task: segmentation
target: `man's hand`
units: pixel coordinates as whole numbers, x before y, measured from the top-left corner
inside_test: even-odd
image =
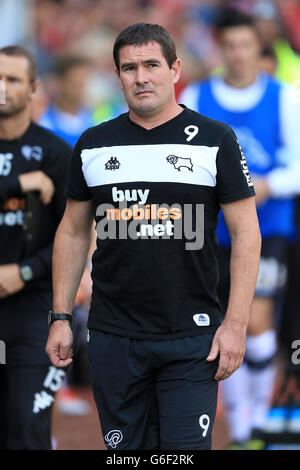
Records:
[[[0,265],[0,298],[3,298],[13,294],[21,290],[25,285],[25,283],[20,276],[19,265],[15,263],[12,264]]]
[[[56,367],[65,367],[69,365],[72,361],[72,356],[73,352],[71,348],[73,341],[73,336],[71,328],[68,320],[56,320],[51,324],[47,343],[46,348],[46,352],[50,359],[52,364]]]
[[[40,191],[40,198],[43,204],[45,205],[50,203],[52,199],[55,189],[54,185],[51,179],[41,170],[25,173],[19,175],[19,180],[23,193],[26,193],[30,191]]]
[[[245,351],[246,327],[236,324],[236,323],[224,320],[223,324],[218,329],[215,334],[212,344],[210,352],[206,360],[211,361],[215,360],[219,354],[219,366],[215,376],[215,379],[219,381],[228,378],[233,372],[239,368],[243,360]]]

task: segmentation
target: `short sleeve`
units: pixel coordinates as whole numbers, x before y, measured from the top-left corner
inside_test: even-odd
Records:
[[[255,196],[254,187],[245,157],[239,144],[235,133],[231,130],[225,135],[217,154],[216,167],[217,165],[216,192],[219,203],[228,203],[251,196]]]
[[[81,136],[78,141],[73,150],[69,175],[68,185],[67,190],[67,197],[72,199],[84,201],[92,198],[82,170],[82,163],[81,154],[83,146],[82,143],[83,138]]]

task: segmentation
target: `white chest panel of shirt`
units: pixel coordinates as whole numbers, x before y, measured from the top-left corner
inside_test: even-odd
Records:
[[[216,158],[219,147],[213,147],[182,144],[154,144],[152,145],[133,145],[95,148],[82,150],[81,154],[83,175],[89,187],[126,182],[144,181],[151,182],[164,182],[185,183],[215,187],[216,183]]]

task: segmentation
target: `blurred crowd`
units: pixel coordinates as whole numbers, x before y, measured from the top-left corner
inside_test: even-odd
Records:
[[[0,0],[0,46],[17,43],[27,46],[33,51],[38,61],[40,85],[35,99],[33,113],[34,120],[51,129],[73,146],[86,128],[115,117],[126,110],[126,104],[120,90],[114,70],[112,51],[114,41],[118,33],[126,26],[140,21],[159,24],[169,30],[176,42],[178,55],[183,61],[183,73],[176,87],[177,97],[190,82],[203,79],[222,70],[222,60],[215,35],[214,24],[222,7],[234,7],[255,16],[262,44],[261,69],[300,90],[300,0],[210,0],[25,0]],[[78,333],[78,347],[84,344],[82,326],[86,320],[91,292],[91,282],[87,268],[76,297],[75,316]],[[85,370],[85,350],[83,345],[82,363],[78,362],[77,380],[89,382]],[[75,408],[69,407],[66,399],[64,412],[87,412],[86,405],[78,400]],[[95,246],[94,236],[90,256]]]
[[[49,105],[54,104],[73,115],[82,107],[91,113],[89,124],[96,124],[122,111],[125,106],[113,69],[112,46],[116,35],[127,25],[141,21],[160,24],[172,33],[175,39],[179,56],[183,61],[183,72],[176,90],[178,94],[191,81],[203,78],[223,65],[215,39],[213,26],[221,7],[232,6],[255,15],[263,46],[262,66],[286,82],[299,84],[300,71],[300,27],[300,3],[296,0],[213,0],[209,2],[204,0],[30,0],[24,2],[20,0],[1,0],[0,5],[1,24],[0,39],[1,46],[18,42],[31,48],[38,59],[40,83],[34,110],[34,118],[38,121]],[[74,118],[69,126],[80,130],[80,126]],[[16,21],[21,24],[16,27]]]

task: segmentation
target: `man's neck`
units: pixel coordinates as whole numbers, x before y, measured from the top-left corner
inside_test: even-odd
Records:
[[[23,135],[28,128],[30,124],[31,120],[31,115],[27,110],[22,112],[16,115],[8,116],[4,116],[6,117],[0,115],[0,139],[5,140],[13,140]]]
[[[130,109],[129,114],[130,119],[135,123],[140,126],[145,128],[145,129],[149,130],[158,126],[172,119],[182,112],[183,108],[175,102],[172,106],[167,108],[167,109],[153,115],[145,116],[141,116],[134,111],[135,110]]]
[[[228,72],[224,77],[224,80],[226,84],[234,88],[238,88],[241,89],[245,88],[254,84],[257,78],[257,74],[258,72],[256,69],[255,71],[251,71],[242,75],[240,75]]]

